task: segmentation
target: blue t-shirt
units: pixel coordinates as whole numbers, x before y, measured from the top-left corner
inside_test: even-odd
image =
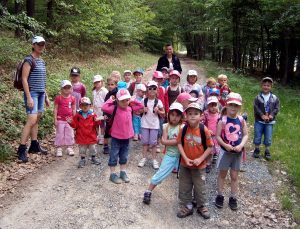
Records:
[[[239,145],[242,141],[243,133],[243,125],[238,117],[234,119],[227,117],[227,120],[223,130],[223,134],[222,138],[224,142],[231,145],[231,146],[235,146]]]
[[[35,66],[33,70],[30,74],[28,80],[29,91],[41,92],[45,92],[46,86],[46,66],[45,62],[41,59],[40,58],[36,58],[34,59],[35,63]],[[27,62],[32,66],[33,61],[31,56],[29,56],[25,58],[25,62]]]

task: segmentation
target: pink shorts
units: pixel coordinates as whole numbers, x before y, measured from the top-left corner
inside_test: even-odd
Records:
[[[65,121],[58,120],[57,123],[56,131],[55,142],[54,141],[55,146],[70,146],[74,144],[74,132],[72,127]]]

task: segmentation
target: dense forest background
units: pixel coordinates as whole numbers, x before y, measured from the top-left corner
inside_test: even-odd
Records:
[[[0,11],[0,27],[2,31],[13,31],[16,37],[23,39],[29,39],[34,34],[40,34],[46,37],[50,48],[58,45],[62,49],[68,50],[77,49],[84,51],[89,49],[98,50],[118,49],[123,46],[139,45],[140,47],[152,52],[162,52],[163,45],[169,42],[174,44],[175,49],[185,49],[188,56],[201,60],[208,58],[227,65],[231,64],[235,71],[256,74],[270,75],[283,84],[300,84],[300,6],[299,0],[161,0],[47,0],[1,0]]]

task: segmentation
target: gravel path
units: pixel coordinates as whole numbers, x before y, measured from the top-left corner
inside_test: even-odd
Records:
[[[142,196],[154,171],[149,163],[142,169],[137,167],[141,152],[141,145],[132,141],[128,174],[131,180],[129,184],[114,185],[108,180],[109,174],[109,169],[107,165],[108,155],[100,154],[102,164],[98,166],[89,164],[83,169],[76,168],[80,156],[71,157],[65,156],[54,163],[40,168],[20,182],[15,192],[0,198],[0,228],[124,228],[288,228],[291,224],[290,215],[281,209],[275,193],[281,183],[270,175],[264,163],[250,158],[245,165],[246,172],[240,174],[240,181],[239,210],[233,213],[225,203],[224,209],[219,210],[214,207],[214,201],[216,186],[216,173],[215,168],[207,177],[208,202],[211,213],[211,219],[205,221],[194,212],[193,216],[181,220],[176,217],[178,198],[178,180],[175,173],[153,191],[151,206],[147,206],[142,203]],[[204,79],[204,71],[196,66],[195,62],[190,60],[182,60],[185,77],[187,69],[196,69]],[[228,197],[228,183],[227,185],[226,193]],[[148,69],[149,75],[152,69]]]

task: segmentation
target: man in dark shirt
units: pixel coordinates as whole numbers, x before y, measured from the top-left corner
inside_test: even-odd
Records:
[[[161,57],[159,58],[156,70],[159,71],[161,71],[163,67],[167,67],[170,71],[172,70],[176,70],[180,72],[181,74],[182,70],[179,58],[174,54],[173,53],[173,48],[171,44],[166,44],[165,47],[165,54]]]

